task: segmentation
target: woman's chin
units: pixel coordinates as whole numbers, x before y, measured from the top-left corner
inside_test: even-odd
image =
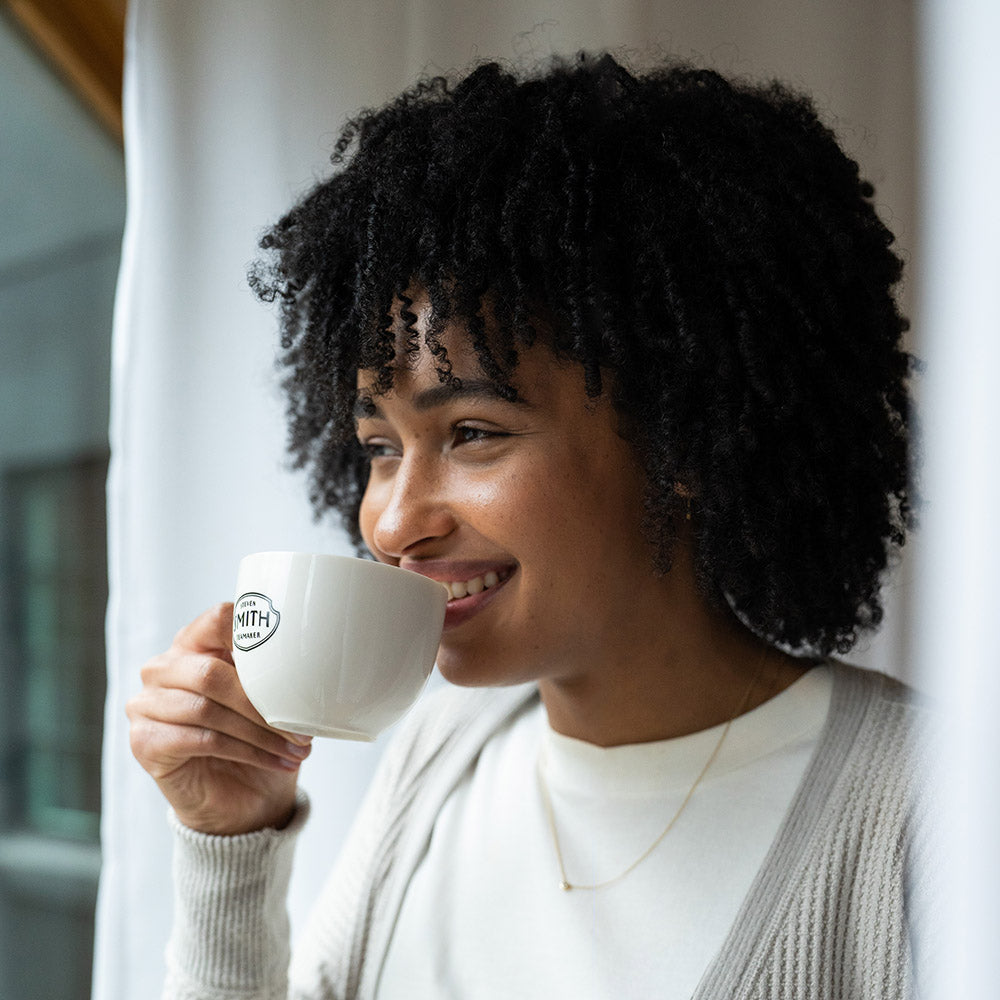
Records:
[[[436,662],[439,673],[447,682],[464,687],[482,687],[507,686],[530,680],[530,676],[523,676],[524,664],[509,662],[494,652],[484,656],[481,651],[454,649],[442,644]]]
[[[486,676],[481,663],[477,667],[476,659],[472,657],[456,655],[448,655],[440,650],[436,663],[439,672],[444,679],[450,683],[459,686],[492,686],[498,682]]]

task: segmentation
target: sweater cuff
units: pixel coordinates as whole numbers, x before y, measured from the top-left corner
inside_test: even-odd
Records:
[[[191,830],[170,813],[170,824],[174,834],[174,923],[167,951],[169,997],[285,996],[289,950],[289,927],[286,898],[297,834],[308,818],[309,802],[300,790],[293,819],[283,830],[268,829],[236,836],[214,836]]]

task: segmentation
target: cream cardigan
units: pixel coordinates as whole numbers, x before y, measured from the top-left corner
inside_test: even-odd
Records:
[[[925,916],[934,904],[923,774],[925,710],[910,690],[887,677],[834,662],[831,707],[819,744],[776,839],[718,955],[701,981],[694,999],[767,998],[887,1000],[918,997],[916,986],[931,959]],[[164,996],[170,1000],[251,1000],[373,998],[406,887],[420,859],[442,803],[497,727],[535,695],[533,689],[471,690],[448,687],[421,703],[388,749],[346,846],[329,878],[287,975],[289,948],[284,902],[295,835],[309,810],[304,801],[291,828],[230,838],[201,835],[175,823],[175,923],[168,951],[168,978]]]

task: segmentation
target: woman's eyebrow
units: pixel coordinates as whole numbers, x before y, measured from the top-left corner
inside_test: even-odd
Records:
[[[483,401],[497,401],[511,403],[518,406],[529,407],[529,403],[515,391],[513,398],[494,383],[484,379],[466,379],[462,378],[453,383],[444,383],[419,391],[413,396],[412,405],[417,411],[425,411],[451,402],[456,399]]]
[[[485,379],[459,379],[454,383],[444,383],[421,390],[415,394],[410,401],[413,408],[420,413],[452,402],[459,399],[488,402],[499,401],[530,409],[531,404],[515,392],[514,398],[509,398],[500,387]],[[354,414],[356,418],[381,418],[382,413],[376,400],[369,395],[360,395],[355,405]]]

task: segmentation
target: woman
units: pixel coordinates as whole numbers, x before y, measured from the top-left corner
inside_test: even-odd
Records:
[[[915,777],[920,709],[902,685],[831,659],[880,621],[879,582],[911,522],[907,466],[909,360],[892,291],[902,267],[857,170],[802,96],[679,65],[633,75],[611,58],[582,57],[521,79],[490,63],[455,82],[432,79],[348,124],[336,148],[337,172],[310,192],[262,241],[270,256],[250,278],[260,298],[280,302],[293,455],[311,470],[316,510],[339,510],[358,544],[378,559],[448,583],[452,593],[437,663],[449,686],[413,711],[389,751],[287,975],[288,936],[283,903],[295,834],[309,809],[295,782],[309,742],[266,728],[241,691],[229,656],[230,606],[205,613],[144,669],[144,691],[130,704],[134,751],[173,805],[178,895],[167,995],[174,997],[534,996],[612,997],[911,997],[919,961],[912,943],[924,893],[908,872],[924,841]]]

